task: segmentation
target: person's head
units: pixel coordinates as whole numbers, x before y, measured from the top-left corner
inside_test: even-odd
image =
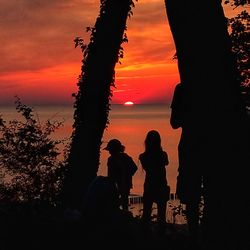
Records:
[[[159,132],[155,130],[150,130],[147,134],[145,140],[145,151],[157,151],[162,149],[161,146],[161,138]]]
[[[123,144],[122,146],[122,143],[117,139],[111,139],[108,143],[106,147],[103,149],[109,151],[110,154],[124,152],[125,148]]]

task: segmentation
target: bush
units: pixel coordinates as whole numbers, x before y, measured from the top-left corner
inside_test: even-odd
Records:
[[[17,96],[15,103],[17,112],[24,118],[20,121],[15,119],[7,122],[0,116],[0,201],[25,202],[30,202],[36,200],[40,202],[44,202],[55,203],[60,192],[65,170],[65,165],[64,160],[59,160],[58,157],[60,154],[58,147],[60,144],[64,144],[65,140],[55,140],[51,138],[52,134],[63,125],[63,122],[47,120],[44,124],[41,124],[38,118],[35,118],[33,109],[21,103],[20,99]]]

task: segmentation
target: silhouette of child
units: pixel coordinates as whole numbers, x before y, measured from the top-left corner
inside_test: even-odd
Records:
[[[120,202],[123,210],[128,210],[128,197],[130,193],[130,189],[133,187],[132,184],[132,178],[135,173],[137,170],[137,166],[133,160],[128,154],[124,152],[125,148],[118,139],[113,139],[109,141],[107,145],[104,149],[105,150],[109,151],[110,155],[107,162],[108,172],[108,176],[117,186],[120,199]]]
[[[157,203],[157,219],[158,223],[164,225],[166,222],[166,212],[167,202],[169,199],[169,187],[167,181],[166,174],[166,170],[165,166],[169,164],[168,156],[166,152],[162,150],[161,143],[161,138],[159,132],[155,130],[152,130],[147,133],[145,141],[145,151],[139,155],[139,159],[141,163],[142,167],[146,173],[144,184],[143,203],[143,211],[142,220],[145,222],[149,222],[151,218],[151,213],[153,202]]]

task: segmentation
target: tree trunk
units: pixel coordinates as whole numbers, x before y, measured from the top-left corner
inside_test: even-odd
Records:
[[[108,116],[110,108],[110,100],[112,95],[110,86],[114,85],[115,71],[115,66],[119,59],[119,55],[124,36],[124,32],[126,28],[126,21],[133,5],[132,0],[102,0],[101,4],[99,17],[97,19],[91,35],[90,42],[85,51],[83,62],[82,71],[78,85],[79,90],[76,96],[74,117],[75,121],[71,147],[68,161],[69,171],[66,177],[64,198],[67,205],[77,208],[80,206],[84,195],[90,182],[96,177],[99,165],[100,153],[100,147],[102,143],[102,137],[108,122]]]
[[[248,175],[246,171],[249,166],[249,130],[247,122],[247,117],[241,97],[240,90],[240,85],[237,79],[236,64],[231,52],[231,46],[225,18],[220,0],[189,1],[185,0],[165,0],[167,14],[176,47],[180,77],[188,92],[187,94],[190,101],[189,125],[191,131],[195,131],[196,139],[200,147],[198,155],[193,155],[199,160],[203,175],[207,200],[204,211],[206,236],[211,247],[219,243],[223,249],[241,249],[238,244],[244,244],[243,240],[237,237],[238,227],[242,227],[242,237],[244,238],[244,225],[237,216],[239,206],[246,208],[249,204],[246,184]],[[245,214],[245,219],[249,218],[249,214]],[[226,234],[226,239],[221,235]],[[237,200],[240,204],[235,204]]]

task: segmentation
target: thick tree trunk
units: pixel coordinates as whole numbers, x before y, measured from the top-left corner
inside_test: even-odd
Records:
[[[100,151],[104,130],[107,125],[110,106],[111,92],[110,88],[114,83],[115,72],[114,68],[119,58],[119,53],[123,39],[127,18],[133,4],[132,0],[101,0],[100,14],[92,31],[90,42],[87,48],[86,54],[83,61],[82,72],[79,82],[79,90],[76,98],[74,119],[75,117],[74,131],[72,135],[72,143],[69,158],[69,172],[66,178],[64,190],[65,202],[72,207],[79,208],[81,202],[89,184],[97,174],[99,165]]]
[[[189,1],[185,0],[165,0],[168,19],[176,47],[180,77],[188,92],[187,94],[190,101],[189,128],[196,135],[195,139],[200,146],[198,153],[192,157],[198,158],[203,174],[207,199],[205,214],[205,228],[210,247],[218,241],[224,249],[232,249],[244,241],[244,223],[240,223],[240,219],[236,218],[239,207],[247,208],[249,201],[246,186],[248,174],[245,172],[250,165],[249,160],[249,130],[247,123],[247,119],[240,93],[240,85],[237,81],[236,66],[231,51],[230,39],[227,30],[226,21],[220,0]],[[242,238],[237,238],[238,226],[242,227]],[[222,238],[224,233],[228,233],[226,238]],[[244,218],[248,219],[250,215],[246,214]],[[240,204],[235,204],[238,200]]]

